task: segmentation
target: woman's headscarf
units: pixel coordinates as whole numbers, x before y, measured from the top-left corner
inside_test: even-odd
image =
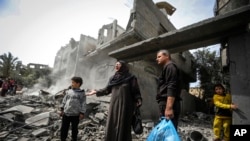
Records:
[[[121,84],[128,81],[129,79],[133,77],[133,75],[129,73],[129,69],[126,62],[121,60],[118,60],[120,61],[116,61],[119,62],[121,65],[120,69],[114,74],[114,75],[110,80],[108,84],[108,86],[112,86],[116,85]]]

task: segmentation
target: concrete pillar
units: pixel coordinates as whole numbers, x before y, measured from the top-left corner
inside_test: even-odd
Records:
[[[116,38],[117,36],[117,20],[115,20],[113,21],[112,32],[112,39]]]
[[[228,44],[229,54],[228,54],[230,65],[230,85],[231,87],[232,101],[239,106],[239,110],[233,112],[233,124],[240,124],[238,125],[250,124],[250,109],[249,111],[250,105],[250,58],[249,60],[250,54],[250,32],[247,33],[231,37],[228,40]]]

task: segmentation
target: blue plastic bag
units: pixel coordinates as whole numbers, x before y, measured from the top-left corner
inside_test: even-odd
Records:
[[[147,139],[147,141],[181,141],[179,136],[171,120],[168,120],[164,118],[161,118],[161,122],[156,125],[152,130],[148,136]]]

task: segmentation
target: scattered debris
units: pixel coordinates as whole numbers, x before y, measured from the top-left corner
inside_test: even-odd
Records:
[[[61,118],[58,113],[59,113],[59,106],[61,102],[63,94],[56,94],[61,97],[54,98],[56,96],[44,91],[40,91],[38,96],[32,95],[21,95],[7,96],[3,98],[0,97],[0,140],[3,141],[49,141],[60,141],[60,136]],[[79,140],[90,141],[102,141],[104,137],[105,131],[105,126],[108,113],[109,101],[110,97],[107,97],[99,99],[92,99],[92,97],[88,97],[87,110],[85,117],[79,124],[79,132],[78,136]],[[195,140],[204,141],[208,141],[212,140],[213,133],[212,132],[212,121],[213,117],[209,115],[202,113],[198,112],[188,114],[181,118],[180,117],[178,132],[182,140],[183,141],[191,141]],[[145,141],[148,135],[153,128],[157,123],[149,120],[143,120],[143,125],[144,129],[143,134],[137,135],[132,132],[133,141]],[[71,132],[69,132],[68,138],[71,139]]]

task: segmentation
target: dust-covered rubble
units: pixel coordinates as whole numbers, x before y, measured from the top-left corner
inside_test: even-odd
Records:
[[[63,95],[53,95],[44,93],[40,91],[39,95],[16,95],[12,96],[0,97],[0,140],[3,141],[60,141],[60,136],[61,118],[58,113],[59,113],[59,106],[62,99]],[[109,102],[109,96],[100,100],[92,99],[88,99],[87,108],[85,119],[81,120],[79,124],[79,128],[78,139],[84,141],[101,141],[104,139],[105,127],[107,117]],[[204,114],[204,113],[197,112],[195,113],[190,113],[185,115],[180,118],[179,123],[178,132],[182,141],[190,141],[194,140],[201,141],[212,141],[212,122],[213,116]],[[143,120],[143,125],[144,129],[143,134],[137,135],[132,132],[133,141],[145,141],[150,132],[157,123],[150,120]],[[71,131],[69,131],[68,140],[71,140]]]

